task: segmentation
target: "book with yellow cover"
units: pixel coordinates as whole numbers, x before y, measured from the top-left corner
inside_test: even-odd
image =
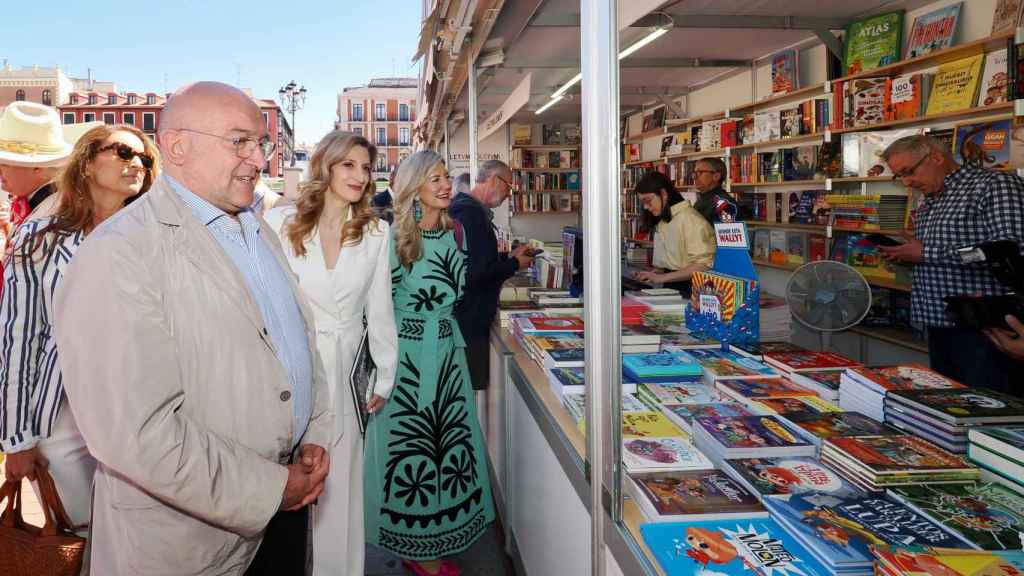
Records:
[[[926,113],[930,115],[961,110],[973,107],[980,82],[984,54],[973,56],[941,65],[935,75]]]
[[[622,412],[622,438],[685,437],[689,436],[677,427],[660,411],[647,411],[643,412]]]

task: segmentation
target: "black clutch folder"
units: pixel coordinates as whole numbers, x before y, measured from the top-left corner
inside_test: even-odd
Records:
[[[369,413],[367,409],[368,397],[368,391],[372,388],[376,378],[376,366],[370,351],[368,335],[368,330],[364,328],[363,334],[359,344],[349,377],[350,390],[353,396],[353,403],[357,411],[360,432],[364,437],[369,417]]]

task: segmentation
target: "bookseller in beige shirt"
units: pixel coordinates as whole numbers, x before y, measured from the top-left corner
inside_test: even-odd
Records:
[[[666,176],[656,171],[643,177],[634,188],[645,211],[645,220],[648,227],[654,229],[654,241],[653,264],[657,270],[634,273],[635,278],[642,281],[662,284],[666,287],[678,289],[686,298],[690,296],[690,282],[693,272],[709,269],[714,260],[715,244],[713,229],[706,219],[685,200]]]

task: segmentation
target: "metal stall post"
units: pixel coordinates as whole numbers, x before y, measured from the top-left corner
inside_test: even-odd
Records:
[[[621,400],[621,357],[620,353],[621,323],[620,197],[619,193],[620,169],[618,144],[619,90],[617,0],[582,0],[581,5],[581,33],[583,168],[584,275],[587,408],[587,452],[591,493],[592,574],[602,576],[606,573],[604,523],[605,509],[618,519],[618,505],[605,488],[617,485],[620,427],[617,423]]]
[[[469,157],[471,186],[475,183],[477,175],[478,153],[478,140],[477,77],[477,67],[475,59],[469,61],[468,70],[468,106]]]

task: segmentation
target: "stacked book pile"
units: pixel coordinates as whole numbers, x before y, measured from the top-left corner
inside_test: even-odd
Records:
[[[721,379],[715,382],[715,387],[722,397],[745,405],[756,411],[763,411],[765,400],[781,398],[789,398],[814,397],[814,393],[796,386],[791,382],[782,378],[758,378],[754,379]]]
[[[788,499],[795,495],[809,493],[814,493],[842,498],[863,494],[861,490],[851,484],[840,475],[814,458],[806,457],[777,457],[775,458],[753,458],[724,460],[722,469],[747,489],[762,499]]]
[[[683,309],[687,302],[679,291],[668,288],[651,288],[635,291],[626,291],[625,296],[637,301],[648,306],[650,311],[682,313]]]
[[[772,415],[757,415],[753,416],[696,418],[691,425],[694,443],[714,460],[720,462],[727,459],[765,457],[814,456],[815,446],[804,434],[780,417]]]
[[[885,404],[886,421],[896,427],[926,439],[953,452],[967,453],[969,428],[987,424],[1024,424],[1024,401],[1010,395],[982,388],[976,389],[958,388],[931,390],[894,390],[887,396]]]
[[[932,546],[947,548],[971,549],[971,544],[947,530],[937,522],[902,503],[883,495],[867,494],[841,497],[831,496],[823,498],[815,494],[800,494],[787,499],[765,499],[764,504],[769,510],[773,519],[810,552],[813,558],[824,565],[833,574],[870,576],[873,572],[873,550],[877,547],[902,546],[909,547]]]
[[[891,547],[874,548],[876,575],[881,576],[930,576],[935,573],[950,576],[1010,575],[1023,573],[1024,569],[1024,558],[1020,551],[1008,552],[995,552],[976,550],[931,548],[920,550]]]
[[[845,371],[840,378],[840,405],[844,410],[858,411],[877,420],[885,420],[885,397],[890,391],[897,390],[963,388],[964,386],[933,371],[926,367],[914,364],[874,368],[852,368]]]
[[[621,334],[621,350],[623,354],[642,353],[655,353],[659,351],[661,346],[661,333],[643,325],[624,325]]]
[[[718,401],[719,402],[661,404],[661,410],[670,420],[685,431],[692,434],[692,424],[695,418],[726,418],[756,415],[739,403]]]
[[[582,366],[582,351],[584,346],[582,335],[577,333],[556,333],[547,335],[527,335],[523,336],[521,344],[531,358],[539,364],[548,368]],[[579,357],[579,362],[573,361],[575,357]]]
[[[948,530],[973,547],[985,550],[1012,550],[1021,551],[1024,546],[1021,536],[1024,525],[1024,497],[1000,485],[991,483],[976,484],[900,486],[887,490],[888,496],[904,504],[916,512],[941,524]]]
[[[584,393],[564,393],[561,398],[562,405],[570,416],[577,424],[579,430],[583,432],[585,427],[586,401]],[[623,414],[637,412],[645,412],[649,411],[649,407],[642,402],[633,394],[623,392],[622,397],[621,410]]]
[[[749,357],[734,351],[724,351],[720,349],[692,349],[686,351],[702,366],[705,379],[712,384],[719,380],[748,379],[757,379],[769,377],[777,377],[778,373],[773,369],[762,363]]]
[[[621,302],[621,322],[623,326],[643,326],[643,314],[649,310],[649,306],[635,299],[627,297],[622,297]]]
[[[886,436],[901,435],[901,433],[883,423],[857,412],[827,412],[816,414],[808,412],[788,414],[784,416],[788,421],[806,432],[807,436],[820,448],[824,440],[831,438],[862,436]]]
[[[869,436],[829,438],[823,441],[820,460],[846,477],[850,482],[867,491],[878,491],[895,486],[931,483],[969,483],[980,479],[979,470],[971,465],[961,457],[916,436],[897,435],[893,436]]]
[[[770,341],[787,340],[791,338],[792,330],[791,323],[792,317],[789,306],[783,298],[772,296],[762,292],[760,299],[759,313],[760,335],[761,341]]]
[[[561,290],[535,289],[530,292],[530,300],[547,315],[554,315],[563,316],[568,315],[581,316],[583,312],[583,300],[578,296],[573,296],[569,291]]]
[[[808,395],[786,396],[755,398],[748,398],[745,404],[751,409],[763,414],[776,414],[781,416],[794,415],[818,416],[824,414],[842,412],[838,406],[827,401],[818,396]],[[737,381],[743,383],[745,381]]]
[[[687,352],[665,351],[655,353],[643,354],[624,354],[622,358],[623,374],[624,380],[639,383],[673,383],[697,381],[702,377],[702,368]]]
[[[843,371],[848,368],[861,367],[862,364],[834,352],[815,352],[811,351],[789,352],[779,352],[771,351],[763,354],[765,363],[779,370],[783,375],[799,385],[813,391],[821,397],[832,402],[839,402],[839,380]]]
[[[671,471],[702,470],[715,468],[707,456],[692,443],[689,435],[675,427],[661,412],[648,411],[623,413],[622,448],[622,462],[629,473]]]
[[[1024,494],[1024,426],[989,426],[970,429],[968,433],[968,456],[971,462],[981,468],[981,475],[984,480],[998,483],[1020,494]]]
[[[648,522],[674,522],[696,520],[730,520],[755,517],[766,518],[768,514],[757,498],[722,471],[711,469],[685,471],[642,473],[633,474],[624,481],[624,489],[637,503]]]
[[[639,399],[654,409],[661,410],[664,405],[697,405],[713,403],[718,401],[718,396],[711,387],[701,381],[696,383],[673,383],[669,384],[647,383],[639,384],[637,394]]]

